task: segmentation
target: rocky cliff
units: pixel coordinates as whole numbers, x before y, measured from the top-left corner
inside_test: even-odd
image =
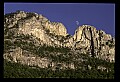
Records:
[[[99,58],[99,57],[106,60],[110,60],[111,62],[114,61],[115,49],[115,38],[110,35],[111,34],[106,34],[104,31],[100,30],[95,30],[97,29],[93,26],[88,25],[85,25],[81,26],[76,30],[74,35],[73,38],[75,42],[75,46],[76,48],[81,50],[81,52],[82,52],[86,54],[86,53],[90,53],[91,55]]]
[[[73,36],[67,33],[67,30],[63,24],[58,22],[52,22],[45,17],[40,14],[27,12],[21,11],[18,11],[4,15],[4,59],[6,59],[9,61],[14,62],[18,62],[22,64],[26,64],[32,66],[37,66],[41,68],[46,68],[51,67],[53,71],[55,69],[59,66],[61,70],[62,69],[68,68],[73,69],[78,68],[76,64],[75,65],[76,60],[79,63],[85,61],[81,54],[87,54],[88,57],[91,57],[96,58],[110,62],[115,62],[115,38],[101,30],[96,30],[95,26],[85,25],[79,26],[76,30],[74,35]],[[58,59],[62,58],[62,62]],[[69,63],[63,62],[64,61],[65,61]],[[70,58],[69,59],[69,60],[66,59]],[[68,62],[68,61],[72,61],[70,62]]]

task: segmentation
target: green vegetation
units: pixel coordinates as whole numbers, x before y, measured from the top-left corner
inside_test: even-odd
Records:
[[[36,66],[36,69],[28,66],[26,65],[22,65],[18,63],[12,63],[5,60],[4,61],[4,78],[81,78],[96,79],[114,79],[114,72],[112,71],[107,73],[106,71],[102,71],[94,69],[90,70],[84,70],[78,69],[74,70],[70,69],[64,70],[60,70],[60,69],[53,71],[51,69],[47,69],[37,68]]]

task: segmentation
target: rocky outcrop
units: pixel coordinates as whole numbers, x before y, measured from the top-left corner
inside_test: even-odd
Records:
[[[74,35],[73,38],[76,43],[75,44],[75,48],[80,49],[81,52],[86,54],[89,53],[94,57],[94,56],[100,58],[104,59],[105,60],[112,61],[110,62],[114,61],[115,49],[115,39],[110,35],[105,33],[104,31],[100,30],[96,30],[96,28],[92,26],[88,25],[85,25],[81,26],[76,30]]]
[[[22,29],[27,28],[25,27],[29,27],[29,29],[27,29],[28,32],[31,28],[32,29],[36,28],[37,29],[42,28],[46,29],[45,28],[56,35],[60,35],[65,36],[67,35],[67,31],[65,27],[62,23],[50,22],[48,19],[41,15],[39,15],[36,13],[30,13],[22,11],[17,11],[14,13],[8,14],[4,16],[4,27],[10,28],[16,25],[14,24],[17,24],[19,28],[20,27]],[[26,33],[26,29],[25,31]]]
[[[45,28],[46,26],[48,30],[49,28],[49,31],[55,34],[55,35],[59,35],[66,36],[67,35],[67,31],[65,27],[62,23],[55,22],[51,22],[50,24],[50,22],[46,22]]]

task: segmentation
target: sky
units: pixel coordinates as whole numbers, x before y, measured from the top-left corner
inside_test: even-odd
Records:
[[[34,12],[40,14],[41,14],[47,18],[52,22],[60,22],[67,28],[67,32],[72,35],[74,35],[75,30],[79,27],[77,26],[87,25],[91,25],[95,27],[96,27],[97,30],[102,30],[106,32],[108,34],[112,34],[110,35],[115,36],[115,4],[101,3],[4,3],[4,14],[14,12],[18,10],[21,10],[27,12]]]

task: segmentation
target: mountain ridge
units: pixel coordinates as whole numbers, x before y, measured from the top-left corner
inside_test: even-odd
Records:
[[[79,63],[82,62],[87,62],[87,60],[97,58],[103,61],[114,63],[115,61],[115,38],[101,30],[96,30],[95,26],[85,25],[79,26],[76,30],[74,35],[67,34],[67,30],[63,24],[58,22],[51,22],[45,17],[40,14],[21,11],[17,11],[15,12],[10,14],[4,15],[4,53],[3,58],[11,62],[22,63],[20,64],[31,66],[37,66],[41,68],[51,68],[52,70],[61,69],[75,69],[79,68],[81,64]],[[97,66],[97,69],[102,69],[105,67]],[[87,65],[90,70],[93,66]],[[84,55],[80,55],[80,54],[84,54]],[[108,71],[108,68],[104,68],[107,69]],[[85,59],[84,58],[85,55]]]

